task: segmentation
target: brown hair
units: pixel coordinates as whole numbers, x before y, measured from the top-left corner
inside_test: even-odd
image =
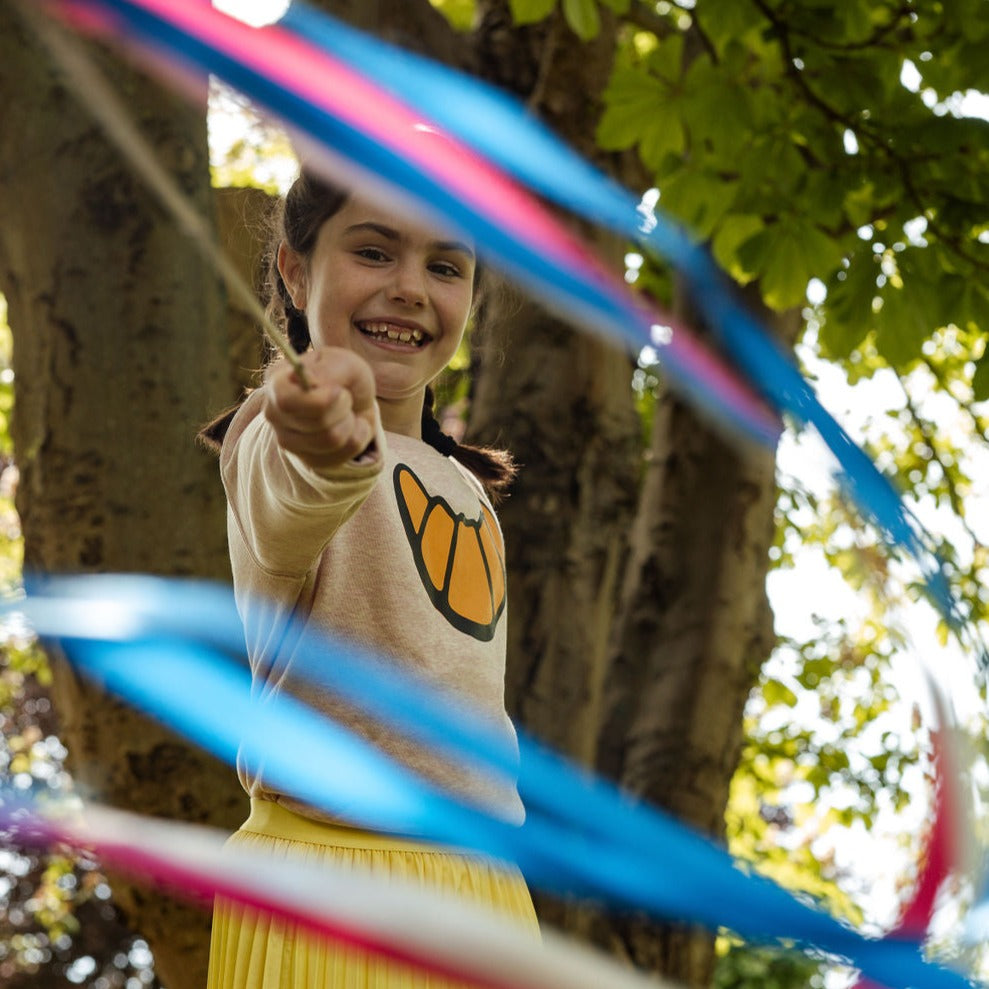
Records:
[[[306,315],[295,307],[277,265],[278,247],[282,243],[307,259],[314,249],[319,232],[324,223],[341,209],[349,195],[347,191],[303,171],[295,181],[273,215],[266,261],[267,316],[283,329],[296,353],[304,353],[312,345]],[[427,387],[422,416],[422,439],[441,453],[456,459],[479,479],[492,501],[497,502],[505,493],[516,473],[514,461],[508,451],[462,444],[442,431],[433,411],[433,391]],[[230,424],[240,404],[220,414],[201,429],[197,438],[204,447],[218,453]],[[484,276],[478,265],[474,288],[478,292]],[[269,360],[276,356],[269,346]]]

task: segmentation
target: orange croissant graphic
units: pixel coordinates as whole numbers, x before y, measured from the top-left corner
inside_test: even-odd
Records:
[[[442,497],[429,495],[422,483],[409,467],[400,463],[395,469],[393,477],[399,510],[422,582],[433,604],[455,628],[482,641],[491,641],[504,606],[506,593],[503,543],[493,516],[482,503],[480,517],[472,520],[454,512]]]

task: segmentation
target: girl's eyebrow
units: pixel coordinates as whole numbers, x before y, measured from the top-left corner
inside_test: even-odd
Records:
[[[398,230],[383,224],[372,221],[365,221],[346,227],[345,234],[366,231],[374,232],[388,240],[397,242],[403,238]],[[461,252],[473,259],[475,255],[473,250],[465,242],[454,240],[441,240],[433,242],[430,246],[434,249],[445,252],[450,251]]]

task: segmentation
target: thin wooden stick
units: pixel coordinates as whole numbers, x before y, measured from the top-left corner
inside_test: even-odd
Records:
[[[74,95],[101,125],[113,142],[222,279],[231,294],[260,325],[271,342],[291,364],[303,388],[309,388],[305,373],[298,355],[285,335],[270,319],[251,288],[216,240],[212,229],[174,179],[160,163],[151,145],[134,124],[121,101],[80,43],[76,42],[39,11],[33,0],[18,0],[17,6],[22,16],[48,50],[57,66],[72,82]]]

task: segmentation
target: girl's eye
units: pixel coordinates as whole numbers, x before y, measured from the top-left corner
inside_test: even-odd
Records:
[[[461,272],[458,266],[449,262],[436,262],[431,265],[431,270],[435,273],[445,277],[459,277]]]
[[[367,247],[356,250],[357,255],[367,260],[378,262],[388,261],[388,256],[385,252],[378,248],[372,247]]]

